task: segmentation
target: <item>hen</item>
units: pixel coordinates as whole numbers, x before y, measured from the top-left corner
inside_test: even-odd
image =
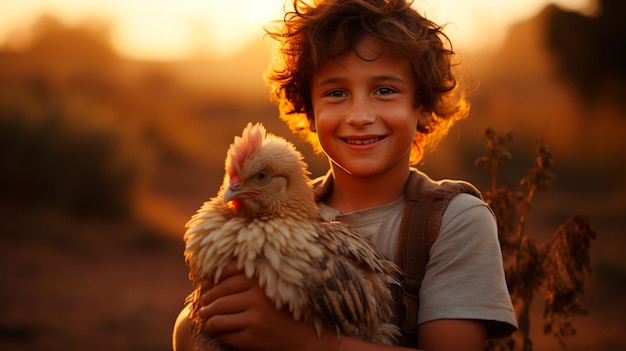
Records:
[[[393,315],[393,304],[390,286],[397,283],[398,268],[381,255],[373,245],[354,231],[336,222],[324,222],[317,206],[307,168],[302,156],[290,142],[267,132],[261,124],[248,124],[241,137],[236,137],[227,154],[224,181],[217,196],[206,202],[188,222],[185,236],[185,259],[189,269],[190,279],[195,282],[196,289],[188,298],[191,319],[197,336],[212,347],[221,347],[214,339],[199,332],[202,322],[197,314],[201,278],[209,278],[218,281],[223,270],[233,259],[249,278],[255,277],[277,309],[288,308],[295,320],[303,320],[314,326],[318,334],[325,329],[377,343],[392,344],[398,332]]]

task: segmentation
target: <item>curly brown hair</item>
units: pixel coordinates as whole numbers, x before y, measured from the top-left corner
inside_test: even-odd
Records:
[[[413,1],[401,0],[316,0],[312,6],[301,0],[294,0],[294,10],[287,12],[277,28],[266,29],[267,35],[280,42],[279,53],[270,66],[265,77],[271,86],[271,97],[278,104],[280,116],[288,125],[291,130],[310,142],[316,151],[322,151],[316,134],[310,131],[309,123],[313,116],[311,97],[311,78],[327,60],[346,54],[365,36],[369,35],[380,39],[395,49],[409,61],[418,86],[415,92],[415,106],[432,115],[429,125],[419,125],[416,131],[411,156],[411,164],[417,164],[422,160],[425,149],[432,149],[455,122],[468,114],[469,106],[463,94],[457,91],[458,84],[453,74],[451,58],[455,55],[450,40],[443,32],[443,28],[422,16],[411,7]]]

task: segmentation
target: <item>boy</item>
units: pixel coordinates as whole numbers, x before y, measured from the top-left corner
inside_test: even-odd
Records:
[[[354,227],[367,237],[391,260],[396,257],[399,230],[409,190],[410,179],[430,180],[409,165],[419,163],[427,146],[431,148],[455,121],[467,115],[467,104],[456,92],[457,84],[451,71],[452,51],[444,46],[447,39],[438,26],[419,15],[405,0],[324,0],[311,7],[297,0],[293,3],[296,11],[286,14],[283,31],[269,32],[270,37],[280,40],[283,61],[270,69],[267,77],[280,110],[281,118],[327,156],[330,162],[330,171],[322,181],[317,182],[320,207],[326,219],[340,221]],[[416,324],[418,348],[429,350],[483,350],[486,338],[506,336],[516,330],[516,322],[505,282],[495,220],[490,210],[480,198],[465,192],[452,197],[443,214],[437,237],[430,250],[430,256],[420,290]],[[326,331],[319,340],[310,326],[292,320],[288,312],[275,310],[258,285],[230,266],[223,280],[214,286],[208,286],[202,300],[202,315],[207,318],[204,330],[237,349],[272,350],[391,350],[397,347],[376,345],[344,336],[339,338],[334,331]],[[193,350],[193,344],[184,309],[175,326],[174,345],[176,350]]]

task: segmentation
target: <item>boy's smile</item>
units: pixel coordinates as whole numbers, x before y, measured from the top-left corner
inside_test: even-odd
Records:
[[[349,137],[347,138],[341,138],[344,139],[348,144],[357,145],[368,145],[384,139],[384,137],[360,137],[362,138],[354,137]]]
[[[415,97],[416,85],[409,62],[375,37],[366,36],[347,54],[325,62],[312,80],[312,102],[315,121],[311,127],[317,134],[323,150],[336,166],[353,175],[366,176],[380,175],[398,168],[404,173],[408,169],[410,153],[421,112],[420,108],[415,106]]]

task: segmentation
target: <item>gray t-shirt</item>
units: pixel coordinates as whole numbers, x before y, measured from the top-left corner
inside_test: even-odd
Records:
[[[495,218],[489,207],[480,199],[469,194],[461,193],[452,199],[443,215],[439,234],[430,251],[430,258],[426,268],[419,295],[420,305],[417,324],[439,319],[474,319],[492,321],[489,325],[489,335],[498,337],[517,326],[515,315],[506,286]],[[388,259],[393,260],[405,201],[404,197],[385,205],[343,214],[321,203],[319,204],[322,215],[325,219],[339,221],[357,230],[377,246]]]

